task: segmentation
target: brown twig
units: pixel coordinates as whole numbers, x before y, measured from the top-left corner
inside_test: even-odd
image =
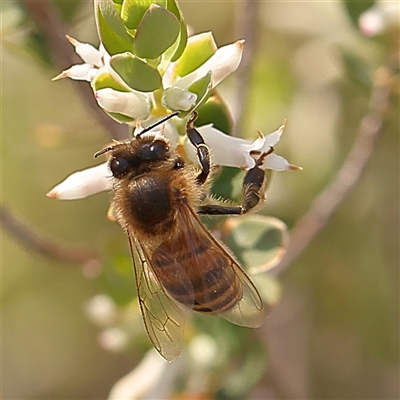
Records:
[[[59,11],[54,3],[47,1],[22,0],[21,1],[39,32],[44,36],[51,54],[52,61],[57,68],[61,69],[65,69],[71,65],[82,62],[76,55],[72,47],[65,37],[69,30],[67,26],[63,21]],[[92,90],[87,82],[79,82],[74,84],[78,94],[81,98],[84,105],[88,107],[91,113],[96,119],[106,130],[109,134],[111,138],[122,140],[128,137],[128,127],[114,121],[100,109],[94,98]]]
[[[308,210],[297,222],[291,232],[289,246],[283,260],[272,272],[275,276],[284,271],[309,245],[318,232],[325,226],[332,215],[350,191],[357,183],[375,148],[375,143],[381,132],[384,116],[388,108],[393,78],[389,70],[384,67],[376,71],[369,104],[369,110],[361,122],[358,135],[346,160],[331,182],[315,199]]]
[[[258,2],[251,0],[246,0],[237,2],[236,11],[236,32],[235,34],[237,38],[246,40],[242,59],[240,65],[235,74],[236,82],[235,80],[237,94],[235,103],[236,107],[235,114],[235,124],[233,132],[233,136],[237,137],[241,136],[244,115],[245,115],[247,100],[249,97],[251,69],[256,46],[257,18],[257,12]]]
[[[2,227],[5,230],[25,248],[32,250],[45,256],[59,261],[75,263],[85,266],[92,264],[98,264],[98,256],[93,252],[82,248],[62,246],[50,240],[43,237],[8,211],[3,205],[0,205],[0,219]]]

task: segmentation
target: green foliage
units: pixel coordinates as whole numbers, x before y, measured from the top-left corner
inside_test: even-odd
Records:
[[[231,116],[226,104],[223,99],[219,95],[215,90],[210,98],[198,109],[198,117],[196,121],[197,126],[201,126],[211,124],[217,129],[227,134],[231,133],[233,124]]]
[[[156,69],[130,53],[124,53],[113,56],[110,61],[111,66],[118,74],[122,78],[126,84],[134,90],[145,92],[151,92],[158,89],[162,86],[160,73]]]
[[[155,59],[163,54],[177,39],[180,31],[180,24],[176,17],[170,12],[167,9],[153,5],[145,13],[137,29],[134,40],[135,48],[135,54],[139,57],[150,59]]]
[[[215,52],[217,48],[212,34],[213,33],[209,32],[198,36],[197,40],[192,40],[186,47],[180,58],[180,61],[175,71],[176,76],[180,76],[182,77],[192,72],[199,67],[212,56]]]
[[[166,8],[166,1],[139,0],[122,0],[121,3],[122,4],[121,11],[121,17],[127,29],[133,32],[138,28],[146,12],[148,12],[149,8],[152,4],[156,4],[161,7]]]
[[[94,90],[98,90],[106,88],[110,88],[123,92],[128,92],[129,90],[123,85],[115,79],[115,77],[106,72],[97,75],[95,79],[91,83]]]
[[[114,3],[110,0],[94,0],[96,22],[99,36],[104,46],[109,54],[112,55],[129,51],[132,51],[133,47],[132,39],[127,32],[122,20]]]

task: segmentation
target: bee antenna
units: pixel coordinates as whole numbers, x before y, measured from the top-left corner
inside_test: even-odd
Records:
[[[162,118],[151,125],[147,127],[137,134],[136,136],[139,137],[143,134],[162,124],[167,121],[173,117],[178,115],[180,113],[177,111],[175,112],[170,114]]]
[[[99,151],[94,154],[94,158],[96,158],[112,150],[121,143],[113,139],[113,145],[111,145]]]

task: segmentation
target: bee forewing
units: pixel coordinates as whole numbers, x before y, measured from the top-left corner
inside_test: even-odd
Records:
[[[197,272],[192,276],[202,277],[205,303],[212,311],[229,321],[238,325],[248,327],[259,327],[263,324],[265,313],[262,300],[256,288],[249,278],[236,261],[229,253],[212,235],[201,222],[199,218],[192,208],[187,205],[181,208],[180,218],[182,226],[186,226],[190,228],[183,231],[182,241],[187,243],[186,247],[192,249],[191,270]],[[196,243],[202,243],[204,250],[201,254],[195,246]],[[228,309],[223,310],[225,304],[234,304]],[[214,296],[219,293],[219,300]]]
[[[185,315],[179,304],[167,295],[154,274],[149,263],[149,258],[142,246],[131,234],[128,234],[131,251],[134,264],[136,283],[140,306],[145,326],[150,339],[156,349],[166,360],[171,361],[175,360],[181,352],[183,344],[183,340],[185,320]]]
[[[234,323],[238,325],[253,328],[258,328],[264,323],[265,313],[262,301],[258,292],[254,285],[240,267],[236,264],[235,268],[235,273],[242,286],[242,296],[234,306],[228,310],[221,313],[219,315],[230,322]]]

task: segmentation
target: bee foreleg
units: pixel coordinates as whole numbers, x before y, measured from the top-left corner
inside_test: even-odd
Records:
[[[195,112],[187,124],[187,135],[190,141],[197,150],[197,157],[199,161],[201,168],[201,172],[196,178],[197,184],[201,185],[205,183],[209,174],[210,170],[210,156],[209,149],[200,133],[194,128],[193,123],[197,116]]]

